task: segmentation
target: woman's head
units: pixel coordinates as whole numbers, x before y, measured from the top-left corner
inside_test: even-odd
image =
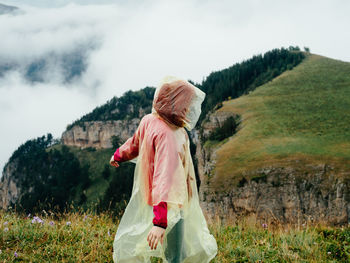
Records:
[[[187,81],[170,76],[163,79],[156,91],[154,96],[152,112],[157,112],[162,118],[175,125],[181,127],[186,127],[189,131],[193,128],[198,120],[201,110],[201,104],[205,97],[205,93]]]

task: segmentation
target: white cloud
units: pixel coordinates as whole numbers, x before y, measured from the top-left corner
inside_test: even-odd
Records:
[[[0,169],[4,165],[14,150],[22,143],[29,139],[51,132],[55,137],[59,137],[68,124],[114,96],[120,96],[128,89],[137,90],[147,86],[156,86],[162,77],[169,74],[200,82],[211,72],[225,68],[259,53],[284,46],[295,45],[310,47],[312,52],[338,59],[350,61],[348,49],[350,42],[348,31],[350,5],[349,1],[332,0],[326,1],[279,1],[275,0],[219,1],[202,0],[182,1],[104,1],[99,5],[100,1],[49,1],[31,1],[31,6],[25,0],[1,1],[22,8],[26,13],[18,16],[6,15],[0,16],[0,64],[5,60],[22,66],[16,71],[7,72],[0,80],[0,114],[2,125],[0,136]],[[64,54],[69,54],[80,47],[85,50],[87,70],[80,78],[68,84],[62,82],[65,75],[61,62],[56,58]],[[41,58],[47,58],[45,83],[30,83],[23,76],[25,67]]]

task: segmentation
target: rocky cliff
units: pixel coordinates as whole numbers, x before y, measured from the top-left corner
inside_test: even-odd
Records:
[[[71,146],[75,146],[83,148],[91,147],[98,148],[112,148],[112,144],[111,140],[112,136],[118,136],[121,142],[125,142],[128,138],[132,136],[136,130],[142,117],[148,113],[149,109],[139,108],[137,112],[137,117],[133,118],[126,118],[122,120],[91,121],[85,121],[75,125],[68,129],[62,133],[61,140],[63,144]],[[126,110],[127,114],[131,114],[135,111],[133,106],[131,103]],[[119,109],[117,108],[111,112],[114,113],[119,113]]]
[[[213,168],[215,164],[216,152],[216,147],[205,147],[203,143],[212,131],[213,132],[217,127],[221,127],[224,122],[228,117],[233,116],[237,116],[236,114],[229,112],[213,112],[208,114],[206,118],[201,125],[200,129],[195,131],[191,137],[197,136],[193,139],[197,146],[196,153],[196,157],[198,161],[199,176],[201,180],[201,184],[204,188],[208,187],[209,183],[209,179],[211,175]]]
[[[328,224],[335,225],[342,225],[350,223],[350,185],[349,181],[342,178],[337,178],[332,166],[325,164],[321,166],[311,166],[308,174],[305,177],[305,169],[300,170],[293,167],[265,168],[251,173],[262,175],[252,180],[248,180],[242,179],[242,184],[235,187],[228,192],[223,193],[206,190],[202,191],[201,195],[202,199],[202,206],[208,216],[213,220],[215,216],[219,216],[222,221],[233,220],[238,220],[241,216],[253,214],[263,222],[298,223],[302,224],[308,221],[315,222],[323,221]]]
[[[0,208],[5,209],[7,209],[11,203],[12,202],[14,203],[18,198],[20,193],[20,189],[19,188],[16,180],[13,174],[16,169],[17,163],[18,162],[14,161],[6,164],[3,171],[3,175],[1,179],[0,186]]]
[[[75,125],[70,129],[63,132],[61,139],[63,144],[71,146],[77,146],[83,148],[91,147],[100,148],[112,148],[111,137],[114,135],[119,136],[122,142],[126,141],[130,137],[131,137],[136,130],[140,121],[140,118],[136,118],[129,120],[105,121],[95,121],[83,122],[83,126]]]
[[[225,191],[212,187],[210,180],[216,176],[212,171],[215,166],[216,152],[220,144],[213,147],[205,147],[202,143],[197,143],[196,156],[198,160],[198,170],[201,181],[200,198],[201,207],[209,222],[219,218],[223,222],[235,222],[244,216],[253,215],[262,223],[280,223],[303,224],[307,222],[322,222],[333,225],[342,225],[350,223],[350,171],[337,169],[335,165],[329,163],[319,164],[311,164],[303,160],[293,160],[288,165],[281,167],[264,167],[241,174],[241,178],[238,184]],[[207,135],[212,131],[231,114],[227,112],[217,112],[207,117],[207,121],[202,124],[202,135],[197,131],[199,142],[203,134]]]

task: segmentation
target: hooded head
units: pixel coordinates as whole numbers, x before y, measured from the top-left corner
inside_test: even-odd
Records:
[[[152,112],[156,112],[165,120],[179,127],[184,127],[188,130],[192,130],[195,126],[199,118],[201,111],[201,104],[205,97],[205,93],[187,81],[171,76],[166,76],[160,83],[155,92],[152,108]]]

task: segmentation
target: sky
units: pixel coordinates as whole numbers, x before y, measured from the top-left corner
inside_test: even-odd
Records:
[[[106,102],[114,96],[121,96],[126,90],[138,90],[147,86],[156,86],[165,75],[173,75],[199,83],[203,81],[211,72],[223,69],[242,61],[275,48],[292,46],[309,47],[312,53],[350,62],[350,36],[347,32],[350,24],[350,1],[344,0],[263,0],[246,0],[242,1],[228,0],[215,1],[207,0],[154,0],[138,1],[82,0],[78,1],[56,0],[0,0],[1,4],[16,6],[21,9],[21,13],[0,15],[0,64],[12,63],[18,65],[0,76],[0,167],[1,171],[13,152],[22,144],[31,139],[51,133],[54,138],[60,138],[67,125]],[[84,70],[80,76],[69,82],[65,82],[66,66],[59,58],[73,58],[77,51],[83,58]],[[24,68],[43,58],[48,62],[42,70],[43,79],[39,82],[28,81]]]

